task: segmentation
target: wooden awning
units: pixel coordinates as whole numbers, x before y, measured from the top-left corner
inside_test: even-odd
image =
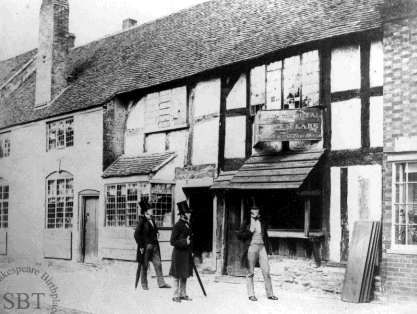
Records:
[[[211,189],[235,189],[239,190],[248,189],[264,190],[281,189],[298,189],[319,161],[325,150],[316,151],[298,152],[290,152],[282,154],[269,154],[265,153],[252,155],[236,173],[228,172],[222,173],[215,181]]]

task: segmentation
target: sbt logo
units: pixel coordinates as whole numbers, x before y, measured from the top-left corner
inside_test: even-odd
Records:
[[[29,302],[30,297],[36,297],[36,305],[34,305],[35,310],[36,309],[41,309],[40,306],[40,302],[41,296],[45,297],[45,293],[31,293],[31,295],[30,295],[26,293],[6,293],[3,297],[3,309],[28,309],[31,305],[30,300]]]

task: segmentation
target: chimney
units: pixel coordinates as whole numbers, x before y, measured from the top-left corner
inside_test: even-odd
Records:
[[[76,37],[75,34],[71,33],[69,33],[68,38],[68,50],[71,49],[75,46],[75,41]]]
[[[48,103],[52,100],[65,88],[67,83],[66,78],[66,66],[69,42],[68,41],[69,15],[69,9],[68,0],[43,0],[40,11],[39,41],[36,65],[36,94],[35,107],[39,107]]]
[[[125,30],[129,28],[133,27],[137,25],[137,21],[133,19],[127,19],[123,20],[123,28],[121,29]]]

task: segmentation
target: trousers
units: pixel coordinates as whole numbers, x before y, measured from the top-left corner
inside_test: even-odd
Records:
[[[184,297],[187,295],[186,290],[186,288],[187,278],[181,278],[173,277],[174,279],[174,292],[173,297],[175,298],[180,297]]]
[[[159,287],[164,286],[165,282],[163,277],[161,260],[157,249],[157,245],[148,245],[145,252],[144,251],[145,257],[144,261],[147,261],[146,265],[144,265],[141,269],[141,275],[140,273],[142,287],[147,286],[148,284],[147,276],[147,272],[149,267],[149,262],[153,262],[152,263],[154,267],[157,278],[157,282]]]
[[[260,266],[264,279],[266,293],[268,297],[273,296],[273,292],[270,274],[269,263],[267,253],[264,244],[251,244],[248,250],[248,265],[247,286],[247,292],[249,297],[255,296],[254,289],[254,283],[253,279],[254,275],[254,268],[258,260],[260,265]]]

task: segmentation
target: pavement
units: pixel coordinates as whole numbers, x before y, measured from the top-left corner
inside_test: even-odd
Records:
[[[203,274],[201,275],[208,297],[204,296],[195,277],[188,280],[187,293],[194,301],[172,302],[172,289],[158,289],[155,278],[149,278],[149,290],[134,289],[134,276],[100,270],[84,270],[72,272],[55,270],[47,268],[26,268],[26,272],[17,273],[15,265],[13,268],[0,267],[0,314],[39,313],[77,314],[94,313],[100,314],[151,313],[222,313],[226,314],[241,313],[318,313],[322,314],[367,313],[389,314],[393,313],[416,314],[417,305],[412,303],[402,304],[378,303],[374,302],[358,304],[348,303],[340,301],[340,295],[331,297],[286,290],[274,285],[274,293],[280,300],[272,301],[266,298],[264,286],[261,281],[255,282],[255,289],[258,298],[258,302],[248,300],[245,285],[241,283],[215,282],[215,275]],[[30,296],[30,304],[23,302],[18,310],[17,293],[24,299],[26,294]],[[40,294],[40,303],[36,304],[36,296]],[[14,273],[7,274],[8,269],[15,269]],[[58,307],[52,307],[53,297]],[[172,284],[171,278],[166,277],[167,283]],[[8,292],[8,302],[3,297]],[[12,299],[10,293],[14,293]]]

